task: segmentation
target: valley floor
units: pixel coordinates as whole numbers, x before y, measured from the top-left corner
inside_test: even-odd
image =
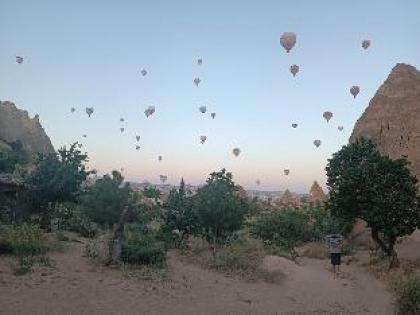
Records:
[[[0,257],[0,314],[7,314],[303,314],[393,314],[393,298],[384,285],[357,265],[343,266],[343,271],[339,279],[334,280],[329,270],[328,260],[303,259],[299,266],[280,267],[287,276],[278,284],[259,282],[250,283],[193,265],[185,262],[175,250],[169,253],[167,274],[160,281],[143,279],[120,270],[101,267],[90,262],[84,255],[84,243],[69,243],[69,247],[63,252],[55,252],[50,255],[54,263],[54,268],[41,268],[22,276],[14,276],[11,271],[10,260]]]

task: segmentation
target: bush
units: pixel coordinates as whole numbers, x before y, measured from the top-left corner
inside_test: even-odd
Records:
[[[160,266],[166,261],[166,252],[164,243],[157,239],[157,231],[149,229],[143,225],[132,223],[125,226],[124,236],[125,236],[121,254],[121,259],[125,262],[135,264],[155,265]]]
[[[397,313],[403,315],[413,315],[420,314],[420,275],[416,274],[411,276],[406,279],[401,281],[397,286]]]
[[[56,222],[58,230],[64,230],[78,233],[82,237],[92,238],[97,235],[98,231],[97,225],[90,220],[81,210],[77,208],[75,210],[76,204],[70,205],[60,205],[56,212]]]
[[[285,210],[263,214],[250,223],[250,230],[252,234],[261,239],[267,244],[282,247],[288,249],[293,260],[297,257],[296,247],[301,244],[310,240],[311,238],[311,228],[309,224],[309,218],[305,213],[295,210],[287,209]]]
[[[219,251],[216,256],[215,265],[217,269],[243,274],[256,272],[260,265],[265,254],[263,246],[259,241],[247,236],[241,236]]]

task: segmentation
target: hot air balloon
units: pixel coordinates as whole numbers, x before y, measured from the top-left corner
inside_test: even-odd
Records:
[[[297,123],[293,123],[292,126],[293,128],[297,128],[298,126],[298,124]]]
[[[314,140],[313,143],[317,148],[321,145],[321,140]]]
[[[329,120],[333,117],[333,113],[328,111],[327,111],[323,113],[323,116],[326,121],[329,122]]]
[[[80,143],[78,143],[78,147],[81,148],[82,148],[82,144]]]
[[[125,129],[122,127],[120,129],[121,133],[123,133]]]
[[[136,135],[136,137],[137,143],[140,139],[140,136],[138,135]]]
[[[161,155],[158,156],[158,161],[162,161],[162,159],[163,159]]]
[[[160,181],[163,183],[165,183],[167,179],[167,176],[163,175],[160,175]]]
[[[200,136],[201,145],[202,144],[204,144],[207,138],[206,136]]]
[[[240,153],[241,152],[239,148],[234,148],[232,151],[235,157],[238,157]]]
[[[289,169],[284,169],[284,173],[286,176],[289,175],[290,171]]]
[[[83,137],[86,138],[88,136],[85,134],[83,134]]]
[[[120,120],[120,122],[124,122],[125,121],[124,118],[121,117]]]
[[[70,111],[72,112],[70,113],[74,113],[76,109],[73,107],[71,107]]]
[[[207,110],[206,106],[200,106],[199,109],[200,112],[204,114],[204,112],[205,114]]]
[[[140,148],[140,146],[138,145],[136,145],[136,150],[139,150]]]
[[[148,117],[152,115],[155,111],[155,106],[150,106],[145,110],[144,114],[145,112],[146,117]]]
[[[256,181],[256,183],[259,187],[261,183],[261,182],[258,178]]]
[[[199,79],[198,77],[194,79],[194,83],[197,87],[201,81],[200,78]]]
[[[201,58],[199,58],[198,60],[197,58],[197,63],[198,65],[202,65],[202,61],[203,62]]]
[[[294,46],[296,42],[296,34],[292,32],[284,32],[281,37],[280,40],[280,44],[283,46],[287,53],[291,52],[290,51]]]
[[[214,113],[211,113],[211,116],[213,120],[216,116],[216,113],[212,112]]]
[[[147,75],[147,71],[144,69],[143,69],[139,72],[141,72],[142,76],[146,76]]]
[[[362,43],[362,48],[366,50],[371,44],[371,41],[369,40],[363,40]]]
[[[91,117],[92,113],[93,115],[94,109],[93,107],[86,107],[86,109],[85,110],[89,117]]]
[[[293,74],[294,78],[299,71],[299,66],[295,64],[294,64],[290,66],[290,72]]]
[[[339,126],[336,128],[340,131],[343,131],[344,127],[343,126]]]
[[[350,89],[350,93],[352,94],[355,99],[356,97],[359,93],[360,91],[360,87],[358,86],[352,86]]]
[[[16,56],[16,61],[18,64],[22,64],[24,60],[24,58],[20,56]]]
[[[124,172],[124,168],[120,168],[120,171],[123,172]]]

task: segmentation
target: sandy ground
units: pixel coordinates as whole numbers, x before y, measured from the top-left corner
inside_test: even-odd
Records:
[[[393,314],[393,298],[383,285],[360,267],[353,265],[343,267],[340,279],[334,280],[328,269],[328,260],[304,259],[298,267],[286,259],[273,256],[266,257],[265,263],[271,270],[282,269],[286,274],[286,278],[276,285],[262,282],[250,283],[223,275],[214,271],[205,270],[198,266],[187,263],[174,251],[168,254],[168,272],[163,280],[148,280],[128,276],[120,270],[99,267],[84,257],[84,243],[69,243],[69,247],[63,252],[50,253],[56,267],[38,269],[28,275],[14,276],[11,271],[10,260],[0,257],[0,314],[368,314]]]

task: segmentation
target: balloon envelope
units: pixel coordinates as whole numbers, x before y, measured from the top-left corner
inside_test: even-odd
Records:
[[[289,169],[284,169],[284,173],[286,176],[289,175],[290,171]]]
[[[350,93],[352,94],[355,99],[356,97],[359,93],[360,91],[360,87],[358,86],[352,86],[350,89]]]
[[[216,113],[211,113],[212,120],[213,119],[216,117]]]
[[[74,113],[76,109],[73,107],[71,107],[71,113]]]
[[[144,69],[142,69],[141,72],[142,76],[146,76],[147,75],[147,71]]]
[[[205,114],[207,110],[206,106],[200,106],[199,109],[200,112],[204,114],[204,112]]]
[[[329,120],[333,117],[333,113],[328,111],[327,111],[323,113],[323,116],[326,121],[329,122]]]
[[[200,78],[199,79],[198,77],[194,79],[194,83],[197,87],[201,81]]]
[[[366,50],[371,45],[371,41],[369,40],[363,40],[362,43],[362,48]]]
[[[344,127],[343,126],[339,126],[337,127],[339,131],[343,131]]]
[[[313,143],[316,147],[319,147],[321,144],[321,140],[314,140]]]
[[[297,128],[298,126],[298,124],[297,123],[293,123],[292,126],[293,128]]]
[[[296,34],[293,32],[284,32],[281,37],[280,39],[280,43],[286,51],[288,53],[289,53],[296,43]]]
[[[122,126],[120,129],[121,133],[124,132],[124,128]]]
[[[299,66],[295,64],[291,66],[290,67],[290,72],[293,74],[294,78],[299,71]]]
[[[138,134],[136,137],[137,143],[140,139],[140,136]]]
[[[204,144],[207,138],[206,136],[200,136],[201,145],[202,144]]]
[[[198,65],[202,65],[202,61],[203,62],[201,58],[199,58],[198,60],[197,58],[197,63]]]
[[[22,64],[24,60],[24,58],[20,56],[16,56],[16,61],[18,64]]]
[[[232,151],[235,157],[238,157],[240,153],[241,152],[239,148],[234,148]]]
[[[91,117],[92,113],[93,115],[94,109],[93,107],[86,107],[86,109],[85,110],[89,117]]]

